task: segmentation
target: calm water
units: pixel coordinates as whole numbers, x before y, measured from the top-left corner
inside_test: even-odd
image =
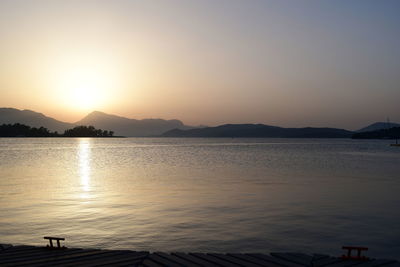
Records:
[[[2,138],[0,144],[0,243],[44,245],[43,235],[66,236],[66,246],[133,249],[137,250],[247,252],[295,251],[340,254],[342,245],[361,245],[370,247],[369,256],[400,258],[400,148],[389,146],[390,141],[376,141],[285,139],[149,139],[145,138],[105,139],[32,139],[26,138],[12,139]]]

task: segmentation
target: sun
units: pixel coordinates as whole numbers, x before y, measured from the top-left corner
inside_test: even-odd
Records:
[[[95,108],[104,104],[106,96],[106,89],[101,77],[92,73],[85,71],[81,72],[74,76],[70,78],[70,83],[67,88],[70,105],[80,109],[86,110]]]
[[[100,101],[96,100],[98,94],[99,89],[98,91],[93,85],[83,84],[85,85],[77,86],[72,89],[71,96],[72,99],[71,104],[75,106],[80,109],[90,109],[95,108],[96,104]]]
[[[62,103],[66,106],[77,111],[88,111],[96,109],[101,109],[109,100],[113,90],[113,85],[110,73],[94,65],[92,66],[75,66],[62,71],[59,79],[58,80],[59,88],[58,93],[59,93],[58,97],[62,99]]]
[[[122,74],[124,69],[116,56],[112,53],[91,47],[90,49],[84,49],[80,47],[65,49],[64,53],[58,55],[53,57],[47,66],[46,77],[49,101],[56,107],[74,114],[82,114],[96,110],[106,110],[114,106],[119,102],[118,98],[121,94],[125,79]]]

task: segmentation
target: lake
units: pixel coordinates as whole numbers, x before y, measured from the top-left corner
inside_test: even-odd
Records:
[[[342,255],[341,245],[357,245],[370,247],[367,256],[400,259],[400,148],[388,146],[391,141],[332,139],[306,139],[152,138],[0,138],[0,243],[46,245],[43,236],[49,235],[66,237],[66,246],[159,251],[238,252],[267,252],[282,251]]]

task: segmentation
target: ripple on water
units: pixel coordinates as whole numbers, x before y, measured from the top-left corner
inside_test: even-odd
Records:
[[[341,245],[356,244],[370,247],[369,256],[396,258],[400,253],[400,231],[397,226],[400,219],[397,209],[400,205],[399,193],[400,150],[394,150],[386,142],[327,139],[322,140],[294,139],[188,139],[171,138],[55,139],[0,139],[0,234],[4,243],[43,245],[44,235],[59,235],[67,238],[66,246],[134,249],[138,250],[242,252],[297,251],[339,254]]]

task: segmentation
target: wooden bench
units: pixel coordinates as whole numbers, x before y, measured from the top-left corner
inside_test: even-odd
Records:
[[[342,249],[347,249],[347,255],[342,255],[342,259],[362,260],[368,260],[368,258],[364,256],[361,256],[361,251],[365,251],[369,249],[366,247],[347,246],[343,246]],[[357,252],[357,256],[352,256],[351,252],[353,251],[351,250],[356,250]]]
[[[50,248],[58,249],[67,248],[64,246],[61,247],[60,242],[60,240],[65,241],[65,238],[56,237],[52,237],[46,236],[43,238],[49,240],[49,245],[46,246]],[[53,240],[56,240],[57,242],[57,247],[54,247],[53,244]]]

